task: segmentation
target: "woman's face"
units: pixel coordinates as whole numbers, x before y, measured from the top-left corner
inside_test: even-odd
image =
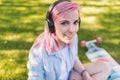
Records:
[[[70,11],[72,12],[68,13],[56,20],[55,19],[54,25],[55,23],[55,32],[58,38],[59,42],[66,43],[70,43],[73,39],[77,32],[79,28],[79,18],[78,14],[79,16],[78,10],[73,10],[75,11]]]

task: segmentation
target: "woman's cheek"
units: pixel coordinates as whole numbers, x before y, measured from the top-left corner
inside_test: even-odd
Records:
[[[79,26],[76,27],[76,32],[78,32],[79,28]]]
[[[68,30],[68,27],[62,27],[62,30],[63,32]]]

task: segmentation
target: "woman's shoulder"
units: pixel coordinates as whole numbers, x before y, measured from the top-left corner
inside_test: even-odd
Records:
[[[29,54],[32,54],[38,56],[43,56],[43,54],[47,54],[47,52],[43,46],[38,46],[34,47],[31,47]]]

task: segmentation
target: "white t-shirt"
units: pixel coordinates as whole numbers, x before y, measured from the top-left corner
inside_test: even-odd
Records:
[[[68,47],[64,47],[59,53],[60,56],[62,60],[61,69],[60,76],[59,80],[68,80],[69,72],[67,68],[67,65],[68,67],[70,63],[69,60],[69,53],[68,55],[69,51],[68,53]]]

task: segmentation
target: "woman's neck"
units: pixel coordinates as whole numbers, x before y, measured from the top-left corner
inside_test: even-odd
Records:
[[[57,41],[58,49],[60,50],[64,48],[65,47],[65,43],[59,40]]]

